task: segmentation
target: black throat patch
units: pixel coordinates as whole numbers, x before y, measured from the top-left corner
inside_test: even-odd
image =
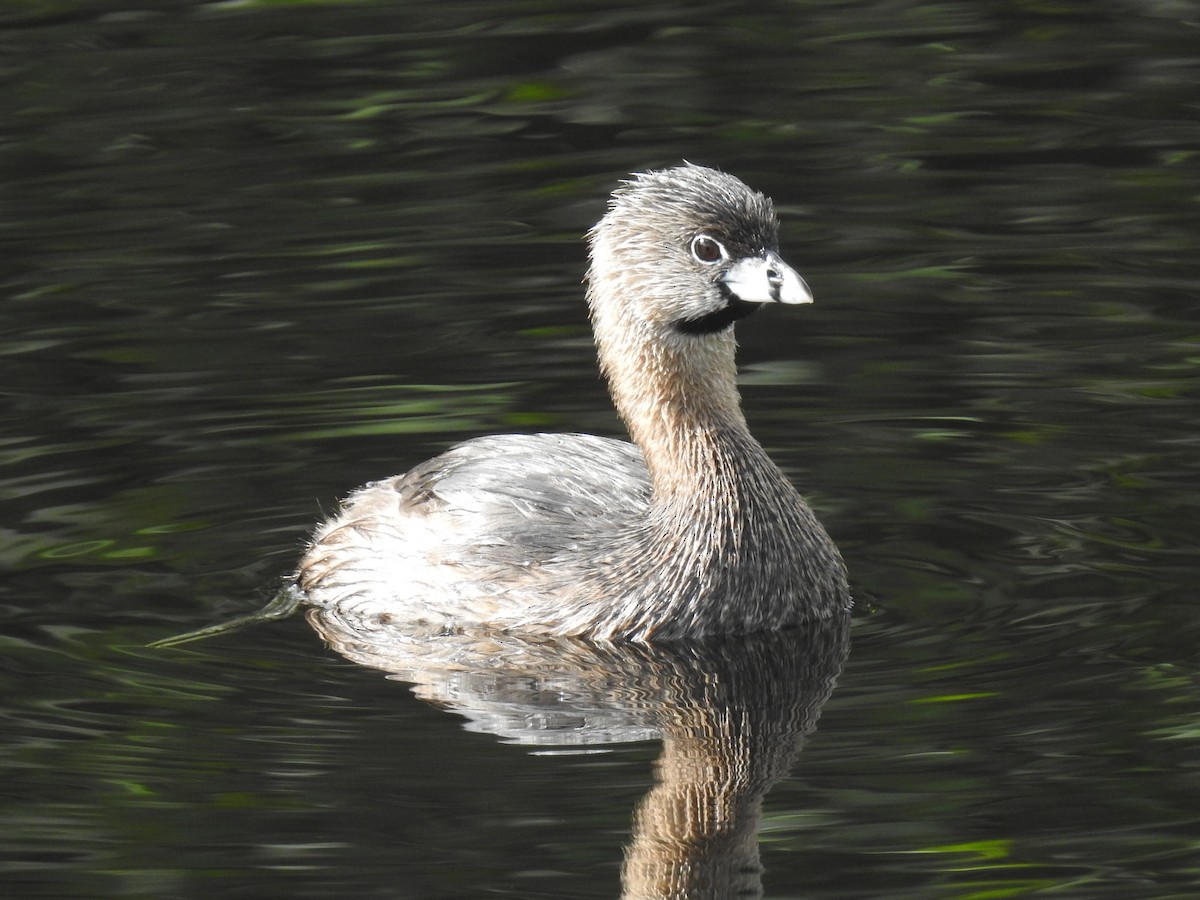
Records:
[[[762,304],[744,301],[739,298],[725,285],[721,284],[721,289],[726,301],[725,306],[710,313],[694,318],[677,320],[674,324],[676,330],[682,333],[692,335],[705,335],[719,332],[729,327],[736,321],[747,317],[757,310]]]

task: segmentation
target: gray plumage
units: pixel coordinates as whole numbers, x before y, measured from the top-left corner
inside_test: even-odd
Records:
[[[589,234],[591,257],[587,292],[602,370],[634,443],[576,434],[507,435],[470,440],[396,478],[366,485],[347,500],[338,516],[318,529],[296,575],[308,603],[357,617],[614,639],[651,640],[778,628],[845,610],[850,603],[844,567],[837,550],[813,514],[747,429],[735,386],[733,322],[764,302],[808,303],[807,285],[778,257],[775,216],[770,201],[725,172],[690,165],[636,176],[615,191],[608,212]]]

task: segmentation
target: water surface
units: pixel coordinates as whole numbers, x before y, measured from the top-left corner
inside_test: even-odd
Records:
[[[803,750],[763,801],[758,840],[767,898],[1188,898],[1200,893],[1200,752],[1196,607],[1200,355],[1197,7],[1192,2],[655,4],[179,2],[157,5],[36,0],[0,10],[0,243],[2,417],[3,790],[0,886],[19,897],[612,897],[660,746],[651,736],[577,753],[533,752],[415,696],[406,684],[332,653],[300,618],[167,652],[146,642],[249,610],[269,595],[315,521],[355,484],[409,467],[451,442],[479,432],[548,429],[621,434],[595,370],[579,283],[585,263],[581,237],[624,172],[687,160],[721,166],[776,198],[784,253],[815,289],[814,308],[769,311],[739,326],[745,407],[755,433],[808,496],[846,555],[859,599],[850,654]]]

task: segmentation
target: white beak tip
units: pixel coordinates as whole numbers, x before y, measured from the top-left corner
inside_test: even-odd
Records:
[[[723,278],[726,285],[737,297],[746,302],[773,303],[796,305],[814,302],[812,293],[804,279],[773,252],[767,252],[761,256],[749,257],[739,260],[732,265]]]

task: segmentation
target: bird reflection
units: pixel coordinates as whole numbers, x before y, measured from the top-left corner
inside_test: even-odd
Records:
[[[787,771],[830,694],[848,649],[848,617],[840,616],[787,631],[660,645],[608,645],[571,639],[519,637],[507,634],[435,634],[379,617],[351,617],[334,610],[310,609],[308,620],[333,649],[355,662],[377,668],[413,684],[417,696],[466,717],[470,727],[518,743],[546,746],[591,746],[659,738],[663,748],[655,764],[656,783],[638,805],[622,871],[623,897],[629,900],[762,897],[762,883],[757,838],[763,796]]]

